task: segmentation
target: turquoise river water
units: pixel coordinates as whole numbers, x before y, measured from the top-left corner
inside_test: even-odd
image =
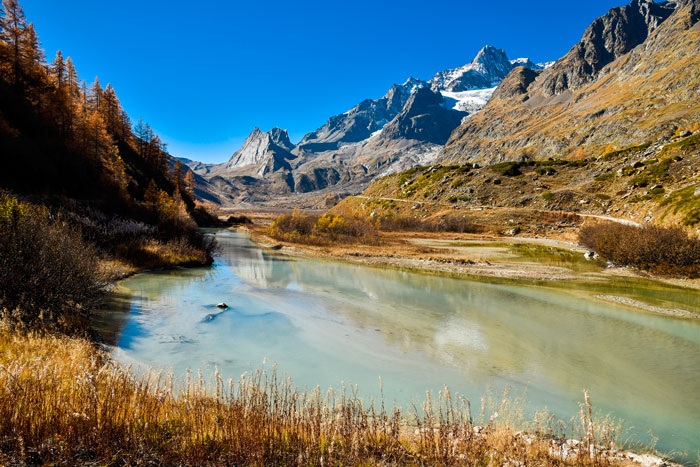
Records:
[[[336,262],[290,258],[265,252],[239,233],[224,231],[216,234],[222,248],[212,267],[138,274],[119,283],[115,299],[101,317],[103,334],[113,345],[114,359],[138,368],[166,369],[182,378],[188,368],[210,374],[217,366],[224,378],[240,378],[242,373],[274,363],[299,386],[358,384],[362,395],[371,399],[379,394],[379,376],[383,380],[385,399],[407,408],[424,401],[427,390],[438,392],[445,385],[469,398],[475,408],[485,393],[499,394],[506,388],[527,399],[527,410],[548,409],[566,420],[577,413],[586,388],[597,411],[623,419],[626,430],[622,438],[650,442],[649,428],[658,439],[657,448],[681,460],[697,462],[700,452],[700,322],[654,315],[595,300],[575,291],[447,278]],[[231,307],[224,311],[215,308],[220,301]]]

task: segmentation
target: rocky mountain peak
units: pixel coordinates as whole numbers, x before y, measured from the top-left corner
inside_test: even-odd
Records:
[[[287,130],[274,127],[269,132],[272,142],[285,149],[291,151],[295,146],[291,141]]]
[[[478,52],[477,56],[473,59],[472,64],[474,69],[486,74],[507,74],[512,67],[512,65],[506,54],[505,50],[496,48],[492,46],[486,45]]]
[[[462,92],[477,89],[491,88],[497,86],[515,66],[523,66],[533,69],[538,69],[542,67],[535,64],[528,59],[521,58],[516,60],[510,61],[503,49],[498,49],[492,46],[486,45],[480,50],[475,58],[468,64],[460,67],[439,72],[429,81],[432,91]]]
[[[243,167],[251,167],[255,173],[261,176],[270,171],[275,171],[281,168],[289,168],[288,160],[296,158],[290,152],[290,148],[294,148],[289,139],[287,131],[278,128],[274,128],[268,132],[263,132],[256,126],[246,139],[242,147],[232,155],[233,156],[225,164],[223,169],[228,170]]]
[[[645,41],[649,35],[673,13],[677,5],[675,2],[656,3],[650,0],[634,0],[628,5],[611,9],[607,14],[596,19],[585,31],[580,41],[561,59],[552,66],[542,80],[541,91],[546,96],[559,94],[569,89],[577,89],[589,82],[607,65]]]

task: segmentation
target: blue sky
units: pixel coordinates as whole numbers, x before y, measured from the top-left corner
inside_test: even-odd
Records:
[[[288,129],[294,142],[321,125],[332,115],[344,112],[366,98],[380,98],[393,83],[403,82],[409,75],[428,80],[436,71],[468,63],[485,43],[505,50],[510,58],[527,57],[539,62],[557,59],[576,43],[591,21],[624,1],[590,0],[582,3],[557,0],[529,1],[408,1],[352,0],[267,2],[150,0],[91,1],[20,0],[28,19],[34,22],[49,59],[60,49],[73,58],[82,77],[90,82],[98,74],[103,85],[111,81],[125,108],[134,120],[143,117],[169,144],[171,154],[209,162],[223,162],[234,152],[255,126],[268,131],[273,125]]]

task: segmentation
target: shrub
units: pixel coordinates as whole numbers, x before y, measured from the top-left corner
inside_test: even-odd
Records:
[[[490,169],[495,171],[505,176],[516,176],[522,173],[520,170],[521,164],[518,162],[504,162],[489,166]]]
[[[379,224],[379,228],[384,231],[403,231],[426,232],[443,232],[466,233],[475,233],[480,231],[480,227],[471,220],[468,216],[460,215],[449,215],[442,218],[421,220],[417,218],[406,216],[387,217],[380,220]]]
[[[578,240],[584,245],[592,249],[604,258],[618,265],[625,266],[631,266],[662,274],[679,275],[693,277],[700,277],[700,239],[690,236],[680,228],[667,228],[648,225],[641,227],[632,226],[615,223],[602,223],[582,228]]]
[[[548,201],[552,199],[554,195],[553,194],[551,191],[548,191],[542,194],[542,198],[544,201]]]
[[[557,173],[555,169],[553,167],[549,167],[545,166],[546,167],[539,167],[535,169],[535,172],[540,175],[553,175]]]
[[[0,314],[9,321],[26,326],[56,326],[67,329],[84,326],[87,311],[99,297],[102,285],[99,279],[98,260],[95,249],[84,241],[80,231],[61,219],[52,215],[47,208],[20,202],[6,193],[0,193]]]
[[[607,173],[596,176],[595,179],[597,181],[605,181],[610,180],[615,177],[615,174],[613,173]]]
[[[332,243],[353,243],[357,242],[375,244],[379,242],[379,237],[375,226],[368,219],[348,218],[327,214],[322,216],[308,215],[295,212],[290,215],[282,215],[274,220],[268,232],[271,237],[285,241],[320,245]]]

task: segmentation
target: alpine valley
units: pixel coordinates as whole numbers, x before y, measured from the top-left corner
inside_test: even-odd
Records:
[[[374,2],[371,13],[354,2],[199,2],[195,5],[150,0],[135,14],[129,2],[57,2],[26,0],[29,21],[19,0],[0,0],[0,465],[501,466],[672,467],[698,464],[700,447],[700,0],[639,1],[594,13],[590,2]],[[225,163],[198,161],[183,148],[208,147],[253,129]],[[434,66],[456,51],[492,42],[541,61],[568,52],[553,62],[539,63],[488,45],[463,66],[432,71],[468,61],[472,54]],[[33,24],[41,25],[47,50],[64,41],[71,48],[48,60]],[[103,80],[83,81],[71,56],[85,62],[82,73],[104,70]],[[325,118],[372,90],[378,92],[342,113]],[[154,127],[132,112],[149,109]],[[287,117],[290,130],[269,127]]]
[[[207,191],[224,206],[261,206],[327,208],[370,187],[364,196],[406,200],[415,211],[417,201],[425,217],[433,214],[446,204],[461,207],[489,205],[623,214],[630,218],[694,225],[700,208],[693,200],[694,185],[698,183],[698,145],[700,45],[700,2],[696,0],[667,1],[635,0],[596,19],[567,54],[554,62],[538,65],[527,59],[509,60],[505,51],[487,46],[467,65],[439,72],[428,81],[410,78],[400,85],[393,85],[381,99],[366,100],[344,113],[330,118],[325,124],[293,144],[284,130],[275,128],[266,133],[256,128],[229,161],[215,166],[187,160],[186,164],[205,181]],[[416,189],[421,172],[400,173],[415,167],[430,167],[438,164],[452,166],[471,164],[470,181],[448,170]],[[337,211],[367,214],[377,210],[359,198],[349,198]],[[521,164],[517,172],[531,172],[527,177],[500,177],[503,168],[488,168],[503,163]]]

